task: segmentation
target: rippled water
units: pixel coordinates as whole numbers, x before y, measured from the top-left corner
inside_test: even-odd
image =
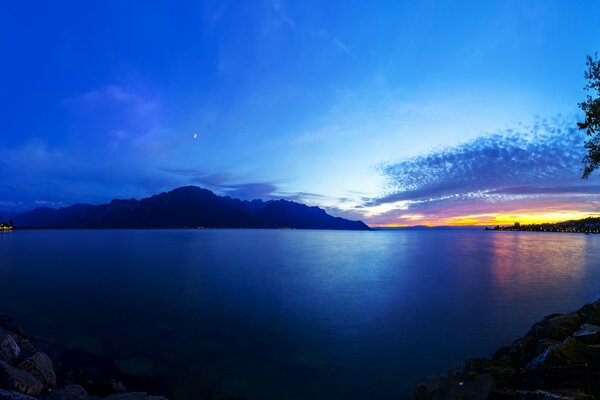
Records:
[[[468,357],[485,356],[524,333],[532,323],[549,313],[569,311],[600,296],[600,236],[589,235],[463,230],[372,231],[367,232],[270,230],[48,230],[44,231],[17,231],[0,235],[0,312],[15,315],[28,330],[63,348],[78,348],[110,358],[122,371],[152,380],[173,399],[232,398],[269,399],[406,398],[415,384],[427,375],[443,372]]]

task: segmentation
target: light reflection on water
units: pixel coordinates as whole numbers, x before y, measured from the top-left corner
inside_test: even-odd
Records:
[[[467,357],[487,355],[526,331],[531,324],[550,312],[569,311],[600,296],[600,237],[569,234],[510,232],[485,232],[480,230],[343,232],[325,231],[196,230],[134,231],[16,231],[0,238],[0,311],[16,315],[29,329],[64,346],[81,346],[109,357],[125,369],[151,376],[175,399],[224,398],[404,398],[425,375],[443,372]]]

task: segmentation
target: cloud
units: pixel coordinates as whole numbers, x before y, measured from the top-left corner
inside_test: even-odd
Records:
[[[365,215],[359,211],[361,210],[353,209],[344,209],[339,207],[333,206],[323,206],[322,208],[331,215],[351,220],[364,220]]]
[[[275,0],[272,4],[273,10],[278,17],[280,21],[281,21],[290,27],[290,28],[295,29],[296,25],[295,21],[290,18],[287,11],[287,7],[286,3],[282,0]]]
[[[530,127],[525,126],[479,137],[457,146],[435,150],[423,155],[381,165],[380,170],[387,181],[385,195],[365,201],[366,209],[383,209],[370,220],[380,223],[405,220],[408,214],[422,215],[424,220],[436,220],[470,214],[495,214],[502,212],[532,210],[536,209],[557,212],[561,210],[582,210],[593,212],[599,209],[595,201],[600,200],[600,184],[581,180],[581,160],[584,155],[583,136],[572,121],[557,118],[553,120],[539,120]]]
[[[275,185],[270,183],[256,182],[254,183],[248,183],[236,184],[222,185],[223,190],[229,195],[235,198],[239,198],[248,200],[253,199],[261,199],[272,198],[279,188]]]
[[[279,31],[282,27],[295,32],[299,32],[317,40],[323,41],[339,51],[347,55],[352,55],[350,47],[337,36],[328,30],[320,27],[315,27],[311,25],[300,24],[295,20],[290,17],[288,10],[287,3],[283,0],[274,0],[271,4],[271,8],[270,13],[271,17],[264,22],[263,30],[263,34],[268,34]]]
[[[10,165],[11,169],[15,164],[25,166],[42,169],[51,167],[64,158],[64,154],[60,151],[54,148],[51,148],[46,141],[39,139],[31,139],[20,146],[11,148],[4,148],[0,149],[0,158],[6,162],[7,170]]]
[[[309,35],[317,39],[321,39],[332,44],[336,49],[347,55],[352,55],[352,54],[348,45],[344,43],[341,39],[326,29],[310,27],[306,29],[308,30]]]
[[[170,130],[164,126],[162,105],[158,98],[147,89],[138,85],[126,85],[108,84],[68,98],[62,101],[63,106],[70,112],[72,143],[81,143],[81,146],[88,147],[91,142],[95,149],[104,149],[108,151],[133,151],[141,154],[154,155],[166,152],[173,142],[168,140]]]
[[[279,189],[276,184],[269,182],[244,182],[240,183],[235,181],[231,174],[224,172],[216,172],[208,173],[202,169],[190,167],[184,168],[161,168],[162,171],[182,177],[186,178],[186,183],[198,185],[212,189],[220,194],[243,199],[270,199],[276,197]]]
[[[173,174],[190,178],[190,179],[198,182],[199,183],[206,184],[212,186],[218,186],[225,183],[231,179],[231,174],[224,172],[208,173],[201,169],[192,167],[184,167],[180,168],[160,168],[162,171]]]
[[[111,107],[116,105],[121,107],[126,106],[130,110],[142,115],[148,114],[156,110],[158,103],[148,94],[139,89],[135,89],[114,84],[109,84],[83,93],[63,100],[63,105],[74,109],[84,107],[89,110],[92,110],[105,107]]]
[[[155,176],[155,167],[164,157],[177,155],[177,149],[184,148],[184,138],[173,137],[163,123],[161,102],[145,88],[138,85],[124,85],[108,84],[77,94],[62,101],[66,124],[60,135],[39,132],[23,141],[0,147],[0,162],[5,163],[0,170],[0,208],[4,211],[21,211],[43,204],[68,204],[81,201],[103,202],[115,197],[150,194],[175,186],[178,182],[167,176]]]
[[[351,54],[349,47],[340,40],[339,38],[332,35],[332,38],[334,43],[340,50],[349,55]]]
[[[404,200],[422,200],[449,195],[491,192],[502,193],[515,192],[520,188],[527,187],[531,189],[545,187],[550,193],[561,189],[565,182],[569,182],[571,190],[581,174],[581,160],[584,154],[582,143],[582,136],[576,129],[564,124],[558,126],[542,120],[529,130],[518,132],[511,130],[501,133],[484,136],[455,147],[438,150],[425,155],[383,165],[381,171],[387,179],[391,193],[378,199],[372,200],[373,205]]]
[[[565,186],[531,186],[513,187],[495,190],[488,192],[491,194],[526,195],[541,194],[600,194],[600,185],[589,184],[587,185],[581,184],[583,185]]]
[[[182,168],[161,168],[160,170],[169,174],[184,178],[185,184],[193,184],[208,188],[214,191],[218,194],[225,195],[246,200],[260,199],[264,200],[281,199],[311,204],[315,204],[321,201],[339,201],[339,199],[333,198],[315,193],[296,191],[284,191],[279,184],[272,182],[242,182],[231,174],[226,172],[213,172],[209,173],[199,168],[189,167]]]

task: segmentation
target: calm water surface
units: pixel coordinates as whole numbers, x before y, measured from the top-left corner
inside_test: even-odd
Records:
[[[415,384],[427,375],[443,372],[468,357],[486,356],[525,332],[531,324],[550,312],[567,312],[600,297],[600,236],[520,232],[448,231],[378,231],[372,232],[257,230],[37,230],[0,234],[0,312],[15,315],[27,329],[63,348],[79,348],[110,358],[124,372],[153,380],[175,400],[211,398],[288,399],[391,399],[406,398]]]

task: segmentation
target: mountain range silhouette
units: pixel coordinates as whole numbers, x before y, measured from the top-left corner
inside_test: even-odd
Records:
[[[195,227],[216,228],[275,228],[308,229],[362,230],[370,230],[368,226],[360,221],[353,221],[329,215],[321,208],[284,200],[254,200],[250,201],[235,199],[228,196],[218,196],[209,190],[193,186],[185,186],[142,199],[116,200],[101,205],[79,204],[57,209],[41,207],[14,217],[14,227],[43,228],[187,228]]]

